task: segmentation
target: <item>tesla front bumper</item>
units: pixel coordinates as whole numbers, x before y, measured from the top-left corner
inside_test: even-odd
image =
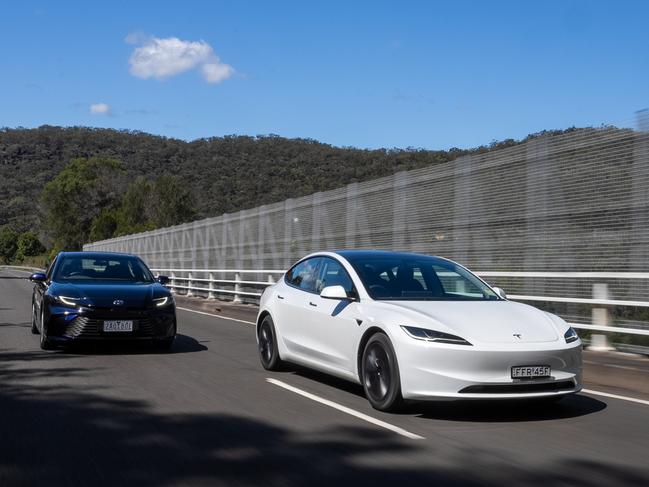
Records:
[[[406,337],[400,341],[397,352],[401,376],[402,394],[405,399],[515,399],[537,397],[547,397],[570,394],[581,390],[582,376],[581,341],[570,344],[552,343],[494,345],[489,347],[437,344]],[[550,365],[551,377],[532,379],[512,379],[512,367]]]

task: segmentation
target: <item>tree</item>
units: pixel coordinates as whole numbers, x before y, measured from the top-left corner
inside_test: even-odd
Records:
[[[154,228],[160,228],[175,225],[195,219],[197,213],[195,207],[194,199],[188,187],[181,182],[179,178],[169,175],[162,175],[156,181],[153,188],[153,196],[155,207],[155,215],[152,222]]]
[[[23,261],[25,257],[32,256],[36,256],[42,254],[46,250],[36,235],[31,230],[23,233],[18,237],[17,242],[16,260],[19,262]]]
[[[156,212],[153,200],[153,184],[144,177],[138,177],[131,183],[126,191],[116,212],[116,222],[115,235],[123,235],[150,230],[154,228],[152,221]]]
[[[110,209],[103,209],[96,218],[92,221],[90,230],[89,239],[90,241],[94,242],[111,238],[116,234],[117,226],[117,214],[116,210]]]
[[[87,159],[82,158],[74,159],[52,180],[45,185],[41,199],[45,215],[44,224],[56,247],[68,250],[79,250],[88,239],[93,221],[102,210],[113,208],[118,200],[119,174],[124,166],[115,159],[100,156]]]
[[[5,226],[0,229],[0,261],[6,264],[10,263],[15,257],[18,245],[18,234],[11,227]]]

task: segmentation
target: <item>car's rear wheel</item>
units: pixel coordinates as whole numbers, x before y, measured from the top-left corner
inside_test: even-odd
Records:
[[[383,411],[396,411],[402,406],[403,400],[401,394],[400,378],[398,365],[395,352],[388,337],[382,333],[376,333],[368,341],[363,352],[361,366],[361,377],[366,396],[373,408]]]
[[[40,333],[40,348],[44,350],[52,350],[54,347],[53,343],[48,339],[47,334],[47,323],[44,315],[44,311],[41,311],[41,319],[40,324],[41,322]]]
[[[258,335],[258,345],[261,363],[266,370],[280,370],[282,363],[279,354],[275,329],[272,318],[268,315],[263,320],[259,328]]]
[[[36,317],[36,313],[35,304],[36,303],[32,302],[32,309],[31,326],[31,330],[32,334],[38,334],[39,332]]]

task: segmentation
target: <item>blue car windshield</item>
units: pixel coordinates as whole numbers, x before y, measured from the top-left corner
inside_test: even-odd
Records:
[[[154,277],[143,262],[138,257],[122,256],[99,257],[85,256],[63,256],[61,262],[59,262],[53,279],[58,282],[79,281],[114,281],[136,283],[149,283],[154,282]]]
[[[425,300],[452,301],[499,300],[502,299],[488,286],[474,275],[459,265],[443,259],[416,255],[408,256],[393,256],[347,258],[358,274],[370,296],[376,300],[410,300],[414,301]]]

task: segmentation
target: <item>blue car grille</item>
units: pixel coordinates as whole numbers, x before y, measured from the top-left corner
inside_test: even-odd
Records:
[[[79,316],[69,324],[64,332],[64,336],[71,338],[97,338],[109,336],[125,336],[147,337],[154,336],[154,326],[149,318],[145,318],[133,319],[133,332],[119,333],[104,333],[102,329],[104,319],[97,319],[84,316]]]

